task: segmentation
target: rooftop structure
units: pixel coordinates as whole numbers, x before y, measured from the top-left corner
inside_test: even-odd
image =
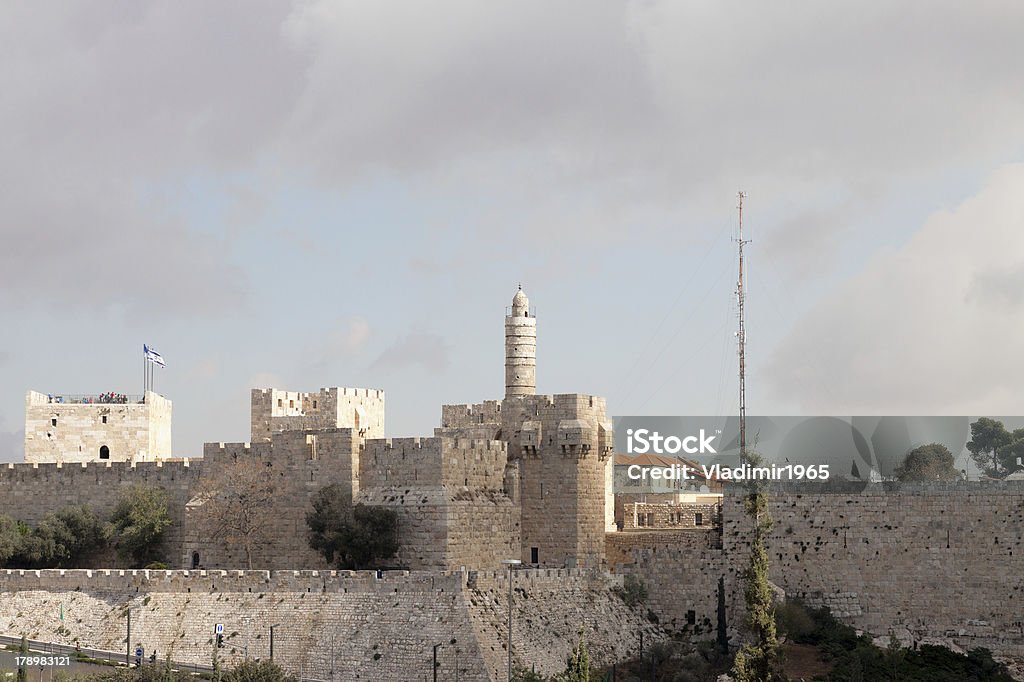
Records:
[[[112,392],[93,395],[47,394],[29,390],[26,397],[25,436],[25,460],[31,463],[71,463],[107,460],[132,462],[155,461],[171,457],[171,430],[172,402],[151,390],[141,397]]]

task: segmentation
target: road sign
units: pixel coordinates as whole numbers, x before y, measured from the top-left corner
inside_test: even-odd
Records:
[[[215,634],[222,634],[224,631],[224,625],[221,623],[217,623],[215,626]]]
[[[144,655],[144,651],[143,647],[137,647],[135,650],[135,656],[137,657],[141,657]]]

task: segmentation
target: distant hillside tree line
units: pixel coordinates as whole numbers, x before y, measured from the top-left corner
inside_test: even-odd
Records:
[[[109,518],[103,519],[87,506],[71,506],[43,517],[34,528],[5,514],[0,514],[0,568],[73,568],[83,566],[113,547],[123,562],[133,567],[143,567],[159,561],[163,538],[171,522],[166,494],[158,488],[142,485],[137,485],[125,490]]]

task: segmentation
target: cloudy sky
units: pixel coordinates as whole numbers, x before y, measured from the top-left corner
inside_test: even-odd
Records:
[[[749,252],[749,410],[761,414],[1019,414],[1024,361],[1024,6],[1017,2],[787,3],[784,11],[764,3],[580,2],[197,2],[128,0],[103,3],[6,3],[0,6],[0,328],[0,459],[21,460],[25,392],[141,392],[141,345],[151,343],[167,358],[156,388],[174,401],[175,455],[197,456],[203,441],[247,440],[250,387],[370,386],[386,389],[390,435],[426,435],[438,423],[440,404],[500,397],[503,390],[502,316],[520,281],[539,318],[539,391],[605,394],[613,414],[704,414],[735,410],[735,193],[743,188]]]

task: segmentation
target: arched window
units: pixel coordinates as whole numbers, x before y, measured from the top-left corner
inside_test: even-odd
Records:
[[[200,556],[199,552],[192,552],[191,565],[192,570],[198,569],[200,565]]]
[[[99,458],[102,460],[109,460],[110,456],[110,452],[108,446],[104,445],[100,447],[99,454]]]

